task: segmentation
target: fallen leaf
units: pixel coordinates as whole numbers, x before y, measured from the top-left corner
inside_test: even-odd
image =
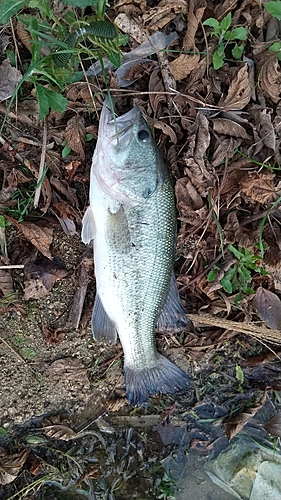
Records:
[[[50,179],[50,182],[53,187],[61,194],[63,194],[70,203],[70,205],[79,208],[79,203],[75,192],[69,185],[66,181],[61,179],[56,175],[52,175]]]
[[[142,16],[144,24],[154,32],[162,28],[171,21],[179,14],[183,15],[187,13],[187,4],[185,0],[174,0],[172,2],[165,0],[161,0],[157,6],[158,7],[151,8]]]
[[[81,361],[76,358],[66,357],[67,358],[58,359],[52,363],[48,368],[43,371],[46,375],[61,379],[62,378],[69,380],[78,380],[83,381],[87,376],[87,369]]]
[[[177,142],[177,136],[175,132],[172,127],[164,122],[165,121],[160,121],[156,119],[154,119],[152,123],[153,127],[158,128],[156,129],[161,129],[164,134],[169,136],[172,143],[173,142],[175,145]]]
[[[244,177],[241,181],[241,191],[246,194],[249,198],[262,204],[268,203],[273,200],[276,193],[274,182],[275,175],[269,172],[264,174],[259,174],[255,172]]]
[[[84,161],[85,157],[85,123],[83,118],[76,114],[75,116],[68,120],[65,131],[65,138],[67,142],[68,147],[75,151]]]
[[[279,330],[281,330],[281,302],[278,296],[274,293],[262,287],[259,287],[252,301],[252,304],[256,311],[259,316],[269,328]]]
[[[228,135],[236,137],[240,137],[249,140],[250,138],[247,133],[244,127],[237,123],[232,120],[227,119],[223,118],[215,118],[213,119],[212,120],[213,126],[213,130],[218,133],[224,135]]]
[[[209,170],[209,166],[206,157],[206,151],[210,144],[209,123],[207,118],[200,112],[198,112],[196,118],[193,128],[194,132],[189,138],[189,146],[184,158],[186,166],[184,173],[189,177],[192,183],[196,188],[201,196],[207,196],[209,189],[213,184],[215,179],[215,175],[212,168]]]
[[[30,222],[24,221],[20,223],[15,219],[5,214],[5,218],[25,236],[44,256],[51,260],[52,256],[50,250],[50,246],[52,242],[53,236],[53,230],[51,227],[43,225],[41,221],[40,226],[34,223]]]
[[[70,426],[59,424],[55,425],[44,426],[43,428],[47,436],[53,439],[63,440],[64,441],[68,441],[71,439],[75,438],[78,434],[69,427]]]
[[[36,262],[31,261],[26,264],[24,269],[25,277],[24,286],[25,284],[25,289],[24,294],[25,300],[34,299],[38,299],[46,296],[53,287],[57,280],[61,279],[67,275],[64,263],[59,257],[54,257],[52,261],[45,257],[37,258]]]
[[[12,96],[18,83],[22,78],[21,72],[16,68],[11,65],[8,59],[5,59],[2,63],[0,67],[0,101],[6,100]]]
[[[3,448],[0,448],[0,484],[5,485],[9,484],[14,481],[17,477],[21,469],[25,463],[29,455],[30,451],[28,450],[23,450],[16,454],[7,454]]]
[[[93,268],[93,254],[91,248],[87,248],[84,252],[82,256],[80,264],[78,269],[79,273],[78,276],[77,285],[71,308],[69,317],[70,321],[74,328],[78,328],[82,312],[88,285],[91,279]]]
[[[229,441],[233,439],[238,432],[243,429],[246,424],[255,416],[257,412],[261,409],[265,402],[267,394],[267,391],[265,390],[263,395],[259,402],[253,407],[249,408],[247,412],[240,413],[227,422],[223,423],[223,427],[227,437]]]
[[[259,84],[262,91],[275,103],[279,103],[281,96],[281,75],[279,62],[275,54],[267,52],[261,66]]]
[[[181,54],[181,55],[169,63],[169,69],[176,81],[180,81],[187,77],[198,65],[200,58],[200,54]]]
[[[204,0],[200,2],[202,4],[198,7],[196,4],[197,9],[194,9],[194,1],[190,0],[189,5],[189,9],[187,19],[187,24],[188,28],[186,31],[183,41],[183,48],[186,50],[192,50],[195,45],[195,36],[199,25],[202,19],[204,12],[206,8],[207,4]]]
[[[265,423],[263,425],[264,429],[270,434],[273,436],[281,438],[281,412],[279,411],[269,420]]]
[[[166,98],[164,94],[163,95],[164,89],[162,79],[161,79],[159,70],[157,69],[152,72],[150,76],[149,83],[149,92],[151,92],[149,95],[149,100],[152,108],[155,113],[160,102],[166,102]]]
[[[219,108],[225,111],[232,110],[240,110],[244,108],[249,102],[251,98],[252,90],[249,79],[248,70],[248,66],[249,65],[245,64],[241,67],[237,68],[236,73],[234,74],[228,90],[227,96],[222,98],[219,102],[218,105]]]
[[[49,326],[45,325],[42,326],[42,331],[44,339],[47,343],[54,345],[58,345],[59,344],[64,340],[66,336],[66,331],[62,328],[57,328],[55,329]]]

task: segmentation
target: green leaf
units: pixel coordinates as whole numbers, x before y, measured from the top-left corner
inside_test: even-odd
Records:
[[[281,21],[281,1],[272,1],[270,2],[266,2],[264,5],[267,11],[274,17]]]
[[[248,35],[248,31],[246,28],[242,27],[236,27],[238,28],[234,28],[230,33],[230,36],[226,38],[230,41],[237,40],[246,40]]]
[[[49,113],[50,108],[55,111],[59,111],[61,112],[65,111],[68,102],[66,98],[57,92],[56,92],[45,87],[38,83],[35,84],[35,85],[38,102],[39,110],[39,118],[40,120]]]
[[[232,284],[230,280],[226,277],[225,277],[223,278],[222,278],[220,282],[223,288],[227,293],[231,294],[233,290],[232,289]]]
[[[65,145],[62,151],[62,158],[64,158],[68,156],[72,150],[66,145]]]
[[[238,251],[233,245],[229,244],[228,246],[228,250],[232,252],[236,258],[240,260],[243,256],[244,258],[244,254],[239,247]]]
[[[243,384],[244,380],[244,374],[242,368],[238,365],[237,364],[235,370],[235,374],[236,380],[240,383],[238,384]]]
[[[94,134],[86,134],[85,137],[85,142],[88,142],[92,140],[94,136],[92,135]]]
[[[273,43],[269,48],[269,52],[270,51],[278,53],[281,49],[281,42],[277,42]]]
[[[222,53],[217,50],[216,50],[213,55],[213,61],[212,59],[214,69],[216,70],[220,69],[223,65],[224,63],[224,59],[225,55],[224,52]]]
[[[203,23],[203,25],[208,26],[214,28],[214,29],[217,33],[219,29],[219,23],[216,19],[212,18],[210,18],[206,19]]]
[[[230,12],[226,17],[224,17],[220,23],[220,25],[221,31],[226,32],[229,28],[231,24],[232,18],[232,16]]]
[[[24,7],[26,3],[26,0],[3,0],[0,4],[0,16],[1,24],[5,24],[9,23],[10,18],[15,15],[18,11]]]
[[[0,434],[1,436],[5,436],[7,433],[7,431],[2,427],[0,427]]]
[[[97,7],[99,2],[99,0],[63,0],[63,4],[64,3],[73,7],[78,7],[83,8],[88,6],[92,6]]]
[[[208,272],[207,277],[207,281],[209,282],[213,282],[215,279],[217,274],[216,270],[212,269],[212,270]]]
[[[242,45],[235,44],[235,46],[232,50],[232,55],[234,58],[235,59],[241,59],[244,50],[244,46]]]
[[[68,100],[63,96],[57,92],[49,89],[45,87],[45,92],[48,98],[49,103],[52,110],[60,112],[64,112],[66,109],[68,102]]]
[[[36,94],[38,102],[39,109],[38,111],[39,119],[42,120],[44,116],[46,116],[49,112],[50,105],[47,97],[45,92],[45,88],[41,85],[37,83],[35,86],[36,90]]]

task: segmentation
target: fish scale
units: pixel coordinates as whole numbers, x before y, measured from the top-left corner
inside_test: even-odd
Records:
[[[143,405],[154,393],[166,393],[189,388],[190,380],[187,374],[158,352],[155,345],[155,329],[157,321],[161,324],[161,318],[172,325],[179,319],[186,326],[189,322],[181,305],[173,273],[174,245],[176,218],[174,196],[169,175],[146,122],[137,108],[115,119],[114,123],[106,102],[101,115],[98,140],[92,163],[90,186],[90,205],[83,219],[82,239],[86,244],[93,238],[97,295],[93,309],[92,326],[94,338],[98,340],[104,339],[108,342],[115,342],[118,334],[124,351],[124,368],[127,398],[132,405]]]

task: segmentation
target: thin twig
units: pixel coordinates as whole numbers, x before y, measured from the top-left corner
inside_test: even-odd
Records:
[[[258,339],[262,339],[271,342],[281,344],[281,331],[273,329],[270,329],[264,326],[259,326],[253,323],[239,323],[234,321],[216,317],[209,314],[188,314],[189,318],[195,323],[202,325],[211,326],[215,326],[229,330],[233,330],[245,334],[250,335]]]
[[[47,139],[47,124],[46,117],[44,117],[43,137],[42,144],[42,151],[40,161],[38,176],[37,183],[37,187],[35,192],[34,201],[34,208],[37,208],[39,203],[39,198],[40,198],[42,182],[41,181],[44,171],[45,161],[46,157]]]
[[[0,341],[5,345],[21,360],[33,373],[36,377],[37,379],[37,373],[33,370],[22,356],[7,342],[1,337],[0,336]]]
[[[1,266],[0,264],[0,270],[16,269],[23,269],[24,267],[24,265],[5,265]]]

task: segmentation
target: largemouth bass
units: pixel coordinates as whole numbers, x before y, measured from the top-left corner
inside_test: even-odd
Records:
[[[174,196],[168,172],[146,121],[137,107],[118,117],[113,117],[106,99],[101,113],[97,143],[93,157],[90,181],[90,205],[83,218],[82,239],[86,244],[93,240],[96,283],[96,294],[92,318],[92,329],[95,340],[103,340],[108,343],[114,343],[119,335],[124,353],[124,368],[127,400],[132,405],[144,405],[152,394],[169,393],[189,388],[191,384],[188,375],[158,352],[155,345],[155,327],[167,329],[171,326],[187,326],[189,321],[181,305],[173,270],[176,218]]]

